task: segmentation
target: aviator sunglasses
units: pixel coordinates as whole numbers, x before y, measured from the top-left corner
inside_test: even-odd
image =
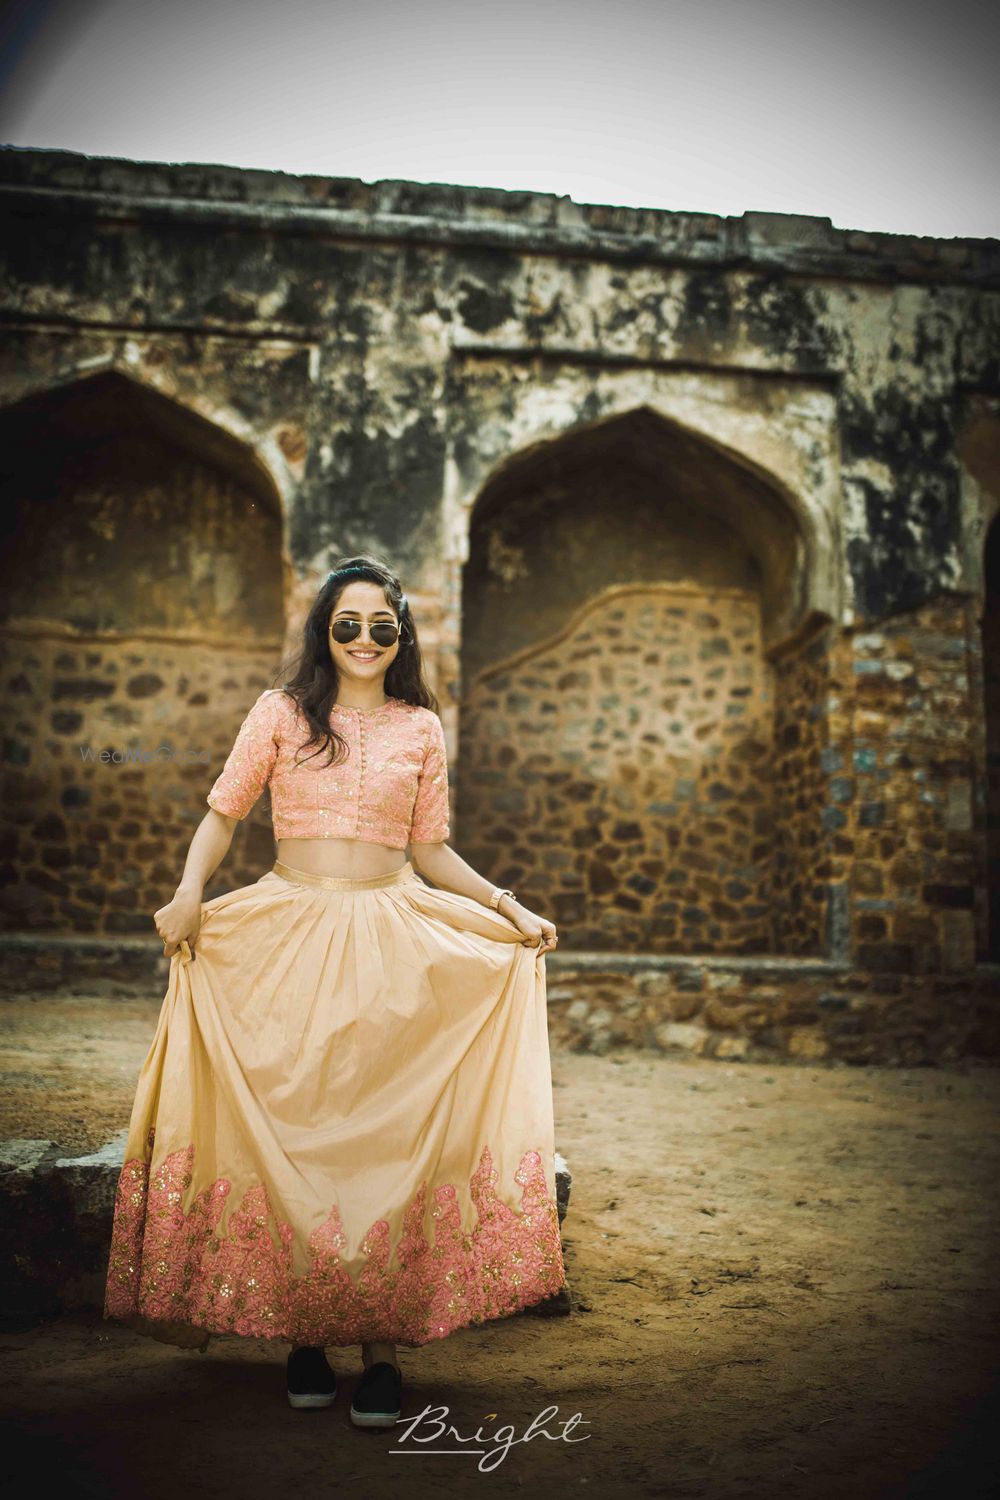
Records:
[[[362,625],[360,620],[349,618],[334,619],[329,629],[335,641],[345,645],[355,640],[360,636]],[[377,620],[370,624],[370,635],[373,642],[380,646],[389,647],[396,643],[400,633],[397,623],[386,620]]]

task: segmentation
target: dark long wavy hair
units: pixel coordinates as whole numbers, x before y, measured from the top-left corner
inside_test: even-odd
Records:
[[[321,587],[305,621],[301,649],[280,667],[277,675],[283,678],[290,668],[291,676],[277,684],[300,708],[310,727],[311,735],[298,749],[317,743],[316,755],[329,746],[332,754],[328,764],[338,763],[349,755],[348,742],[334,730],[329,718],[339,692],[339,675],[330,650],[328,636],[329,620],[346,585],[359,580],[374,582],[382,587],[387,606],[395,612],[400,630],[399,649],[384,678],[386,695],[438,712],[438,702],[425,681],[415,620],[397,575],[384,560],[366,553],[339,559]]]

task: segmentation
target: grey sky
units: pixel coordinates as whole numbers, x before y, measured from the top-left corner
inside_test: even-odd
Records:
[[[7,8],[0,94],[0,141],[148,160],[217,162],[337,176],[449,182],[568,194],[577,200],[731,214],[756,209],[828,215],[836,226],[942,236],[1000,236],[1000,91],[996,85],[995,6],[964,0],[952,7],[892,0],[498,0],[349,0],[15,0]]]

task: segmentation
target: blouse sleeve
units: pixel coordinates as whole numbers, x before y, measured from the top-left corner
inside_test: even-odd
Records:
[[[276,701],[279,695],[270,689],[259,696],[242,723],[224,767],[207,796],[209,806],[226,815],[241,819],[249,813],[259,798],[275,766],[278,748],[277,737]]]
[[[409,843],[438,842],[446,840],[449,835],[449,788],[446,745],[442,723],[437,714],[432,714],[428,744],[424,756],[413,813]]]

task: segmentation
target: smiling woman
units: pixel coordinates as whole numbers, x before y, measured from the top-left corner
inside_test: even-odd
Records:
[[[168,1342],[205,1347],[214,1332],[291,1341],[286,1371],[288,1399],[297,1408],[331,1403],[337,1385],[322,1348],[360,1342],[365,1371],[352,1400],[351,1419],[358,1426],[391,1425],[400,1414],[401,1380],[395,1345],[421,1345],[468,1325],[516,1312],[559,1291],[564,1277],[555,1194],[554,1135],[544,956],[556,943],[555,928],[473,870],[449,846],[448,759],[443,729],[423,677],[415,623],[396,576],[376,558],[347,558],[328,576],[306,620],[302,650],[290,679],[253,703],[208,797],[209,811],[194,837],[178,892],[153,918],[172,961],[168,989],[136,1092],[115,1208],[104,1314]],[[204,903],[203,888],[266,785],[270,785],[278,859],[259,880]]]

